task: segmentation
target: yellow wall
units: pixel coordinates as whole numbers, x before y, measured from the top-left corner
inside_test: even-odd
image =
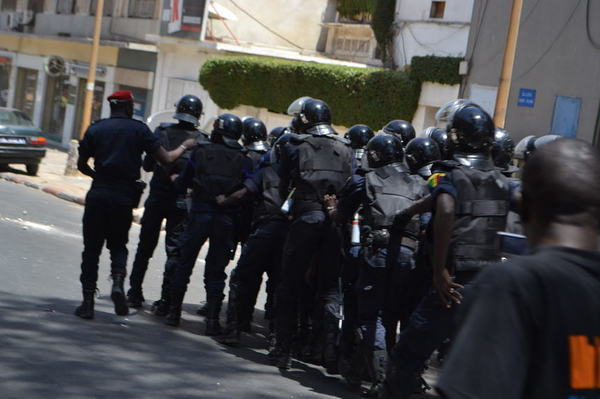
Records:
[[[24,37],[9,35],[0,35],[0,47],[9,51],[33,55],[47,56],[48,55],[57,55],[69,60],[75,60],[85,62],[89,62],[91,50],[91,43],[84,43],[65,40],[59,40],[45,39],[33,37]],[[98,57],[98,64],[109,66],[115,66],[117,63],[118,51],[118,47],[100,46]]]

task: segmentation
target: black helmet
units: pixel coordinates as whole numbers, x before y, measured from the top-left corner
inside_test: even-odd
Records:
[[[217,134],[217,135],[222,137],[226,144],[231,144],[236,143],[241,137],[243,131],[243,127],[242,122],[238,116],[228,113],[223,114],[219,115],[213,124],[213,135]]]
[[[470,100],[462,99],[457,99],[452,101],[451,101],[439,108],[435,115],[437,126],[447,130],[448,126],[451,122],[456,111],[464,107],[469,105],[473,105],[478,106]]]
[[[411,123],[403,120],[393,120],[383,127],[382,131],[386,134],[390,134],[395,135],[400,138],[403,146],[407,145],[409,141],[416,137],[415,129]]]
[[[282,148],[288,143],[289,143],[292,138],[296,135],[291,133],[286,132],[281,135],[274,143],[272,149],[272,162],[278,162],[278,161],[281,157]]]
[[[404,154],[402,143],[398,137],[394,135],[381,134],[376,136],[375,136],[367,143],[366,150],[369,167],[376,168],[392,163],[398,162],[402,162]]]
[[[515,146],[514,142],[512,138],[507,131],[501,128],[496,127],[494,142],[492,148],[491,153],[495,166],[504,170],[508,170],[513,157]]]
[[[176,105],[176,112],[173,116],[173,118],[182,121],[190,123],[194,125],[198,125],[199,119],[202,115],[203,105],[200,99],[193,95],[184,95],[180,99]]]
[[[308,134],[319,135],[336,134],[331,126],[332,121],[329,106],[324,101],[310,98],[302,104],[301,112],[298,115],[302,127]]]
[[[274,145],[278,138],[282,136],[283,134],[290,133],[290,131],[288,127],[275,127],[269,132],[268,137],[268,143],[272,146]]]
[[[374,137],[374,133],[372,129],[365,125],[358,124],[351,127],[346,133],[344,137],[350,141],[351,148],[356,149],[363,149],[372,137]]]
[[[451,152],[449,147],[448,136],[447,132],[445,130],[434,127],[430,127],[425,130],[424,136],[433,140],[438,146],[442,160],[447,160],[451,159]]]
[[[438,145],[433,139],[425,137],[420,137],[412,140],[408,143],[405,149],[405,156],[407,165],[412,173],[417,173],[421,169],[429,165],[433,162],[441,159],[441,154]]]
[[[250,117],[245,117],[242,122],[243,126],[242,141],[245,146],[250,149],[257,150],[266,150],[267,133],[265,124],[260,120],[256,118]],[[249,148],[254,147],[256,148]]]
[[[449,139],[452,146],[453,151],[464,154],[479,154],[488,155],[494,142],[495,130],[495,126],[492,117],[485,111],[481,108],[475,105],[466,105],[455,112],[448,126]]]
[[[301,121],[299,117],[295,116],[290,122],[290,124],[289,129],[291,133],[298,134],[303,134],[304,132],[305,127],[303,126]]]
[[[546,135],[539,137],[533,136],[535,135],[531,135],[524,138],[515,146],[514,155],[515,158],[524,162],[535,153],[534,152],[542,146],[548,143],[562,137],[558,135]]]

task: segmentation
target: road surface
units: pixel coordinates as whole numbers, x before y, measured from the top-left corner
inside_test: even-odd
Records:
[[[102,253],[98,285],[100,297],[96,302],[96,318],[91,321],[81,320],[72,314],[80,300],[79,267],[82,242],[80,233],[83,208],[39,191],[4,181],[0,181],[0,365],[0,397],[4,399],[21,398],[200,398],[204,399],[221,398],[358,398],[356,394],[348,391],[340,378],[325,375],[321,368],[295,362],[290,372],[281,372],[269,364],[262,334],[266,331],[258,325],[255,334],[243,336],[244,347],[233,349],[224,347],[202,334],[204,327],[203,319],[194,314],[204,294],[202,287],[202,261],[197,264],[185,302],[181,328],[168,327],[149,313],[149,304],[159,296],[164,250],[159,247],[149,269],[144,287],[147,302],[144,309],[125,318],[114,315],[109,296],[110,287],[108,253]],[[130,267],[140,227],[134,224],[130,232]]]

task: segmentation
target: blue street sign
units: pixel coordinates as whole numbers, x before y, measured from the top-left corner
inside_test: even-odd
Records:
[[[530,107],[534,107],[535,103],[536,95],[536,90],[532,89],[527,89],[521,88],[519,91],[518,106]]]

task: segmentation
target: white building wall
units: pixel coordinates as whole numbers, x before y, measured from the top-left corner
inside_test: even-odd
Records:
[[[401,67],[411,64],[412,57],[429,55],[461,57],[465,55],[468,40],[471,17],[473,6],[473,0],[447,0],[443,18],[430,18],[431,1],[425,0],[398,0],[396,4],[395,26],[396,32],[394,39],[394,55],[397,66]]]

